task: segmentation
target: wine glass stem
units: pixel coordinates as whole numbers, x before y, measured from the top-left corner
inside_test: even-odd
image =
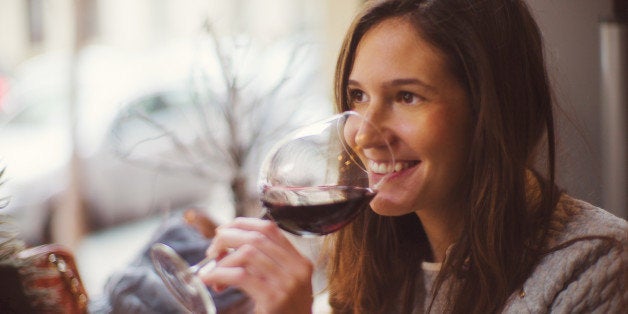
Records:
[[[190,273],[197,275],[200,271],[202,269],[207,267],[208,269],[206,270],[210,270],[213,269],[216,265],[216,259],[208,256],[202,260],[198,263],[194,265],[189,268]]]

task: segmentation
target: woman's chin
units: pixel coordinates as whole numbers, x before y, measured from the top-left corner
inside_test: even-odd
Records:
[[[371,201],[370,205],[371,209],[377,214],[383,216],[400,216],[406,214],[403,208],[402,204],[391,199],[378,195]]]

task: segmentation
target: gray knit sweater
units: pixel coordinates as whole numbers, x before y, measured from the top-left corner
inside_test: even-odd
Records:
[[[607,241],[596,239],[578,241],[569,246],[556,251],[544,257],[525,283],[522,290],[513,294],[506,303],[503,312],[512,313],[628,313],[628,223],[624,220],[616,217],[605,211],[585,202],[563,195],[553,216],[547,247],[550,248],[575,238],[590,236],[606,236],[618,240],[618,245],[609,245]],[[423,263],[419,279],[419,299],[423,305],[418,307],[416,312],[424,312],[431,299],[432,286],[439,270],[439,264]],[[436,299],[432,307],[432,313],[440,313],[446,303],[446,297]]]

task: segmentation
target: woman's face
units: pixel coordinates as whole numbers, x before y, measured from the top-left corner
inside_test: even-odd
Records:
[[[364,148],[365,163],[371,167],[370,179],[377,182],[380,176],[378,168],[396,167],[395,172],[380,186],[377,196],[371,203],[373,210],[379,214],[395,216],[425,210],[448,211],[454,209],[459,198],[459,185],[465,169],[472,132],[471,111],[465,91],[450,71],[444,57],[439,50],[421,38],[411,24],[399,18],[386,20],[369,30],[360,41],[348,83],[348,88],[353,110],[361,113],[383,131],[395,155],[395,164],[391,165],[381,141],[368,136],[367,132],[357,132],[353,138],[354,143]]]

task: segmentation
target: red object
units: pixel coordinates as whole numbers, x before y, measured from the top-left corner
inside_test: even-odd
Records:
[[[9,83],[7,78],[2,76],[0,76],[0,111],[4,110],[3,109],[4,98],[7,93],[9,89]]]

